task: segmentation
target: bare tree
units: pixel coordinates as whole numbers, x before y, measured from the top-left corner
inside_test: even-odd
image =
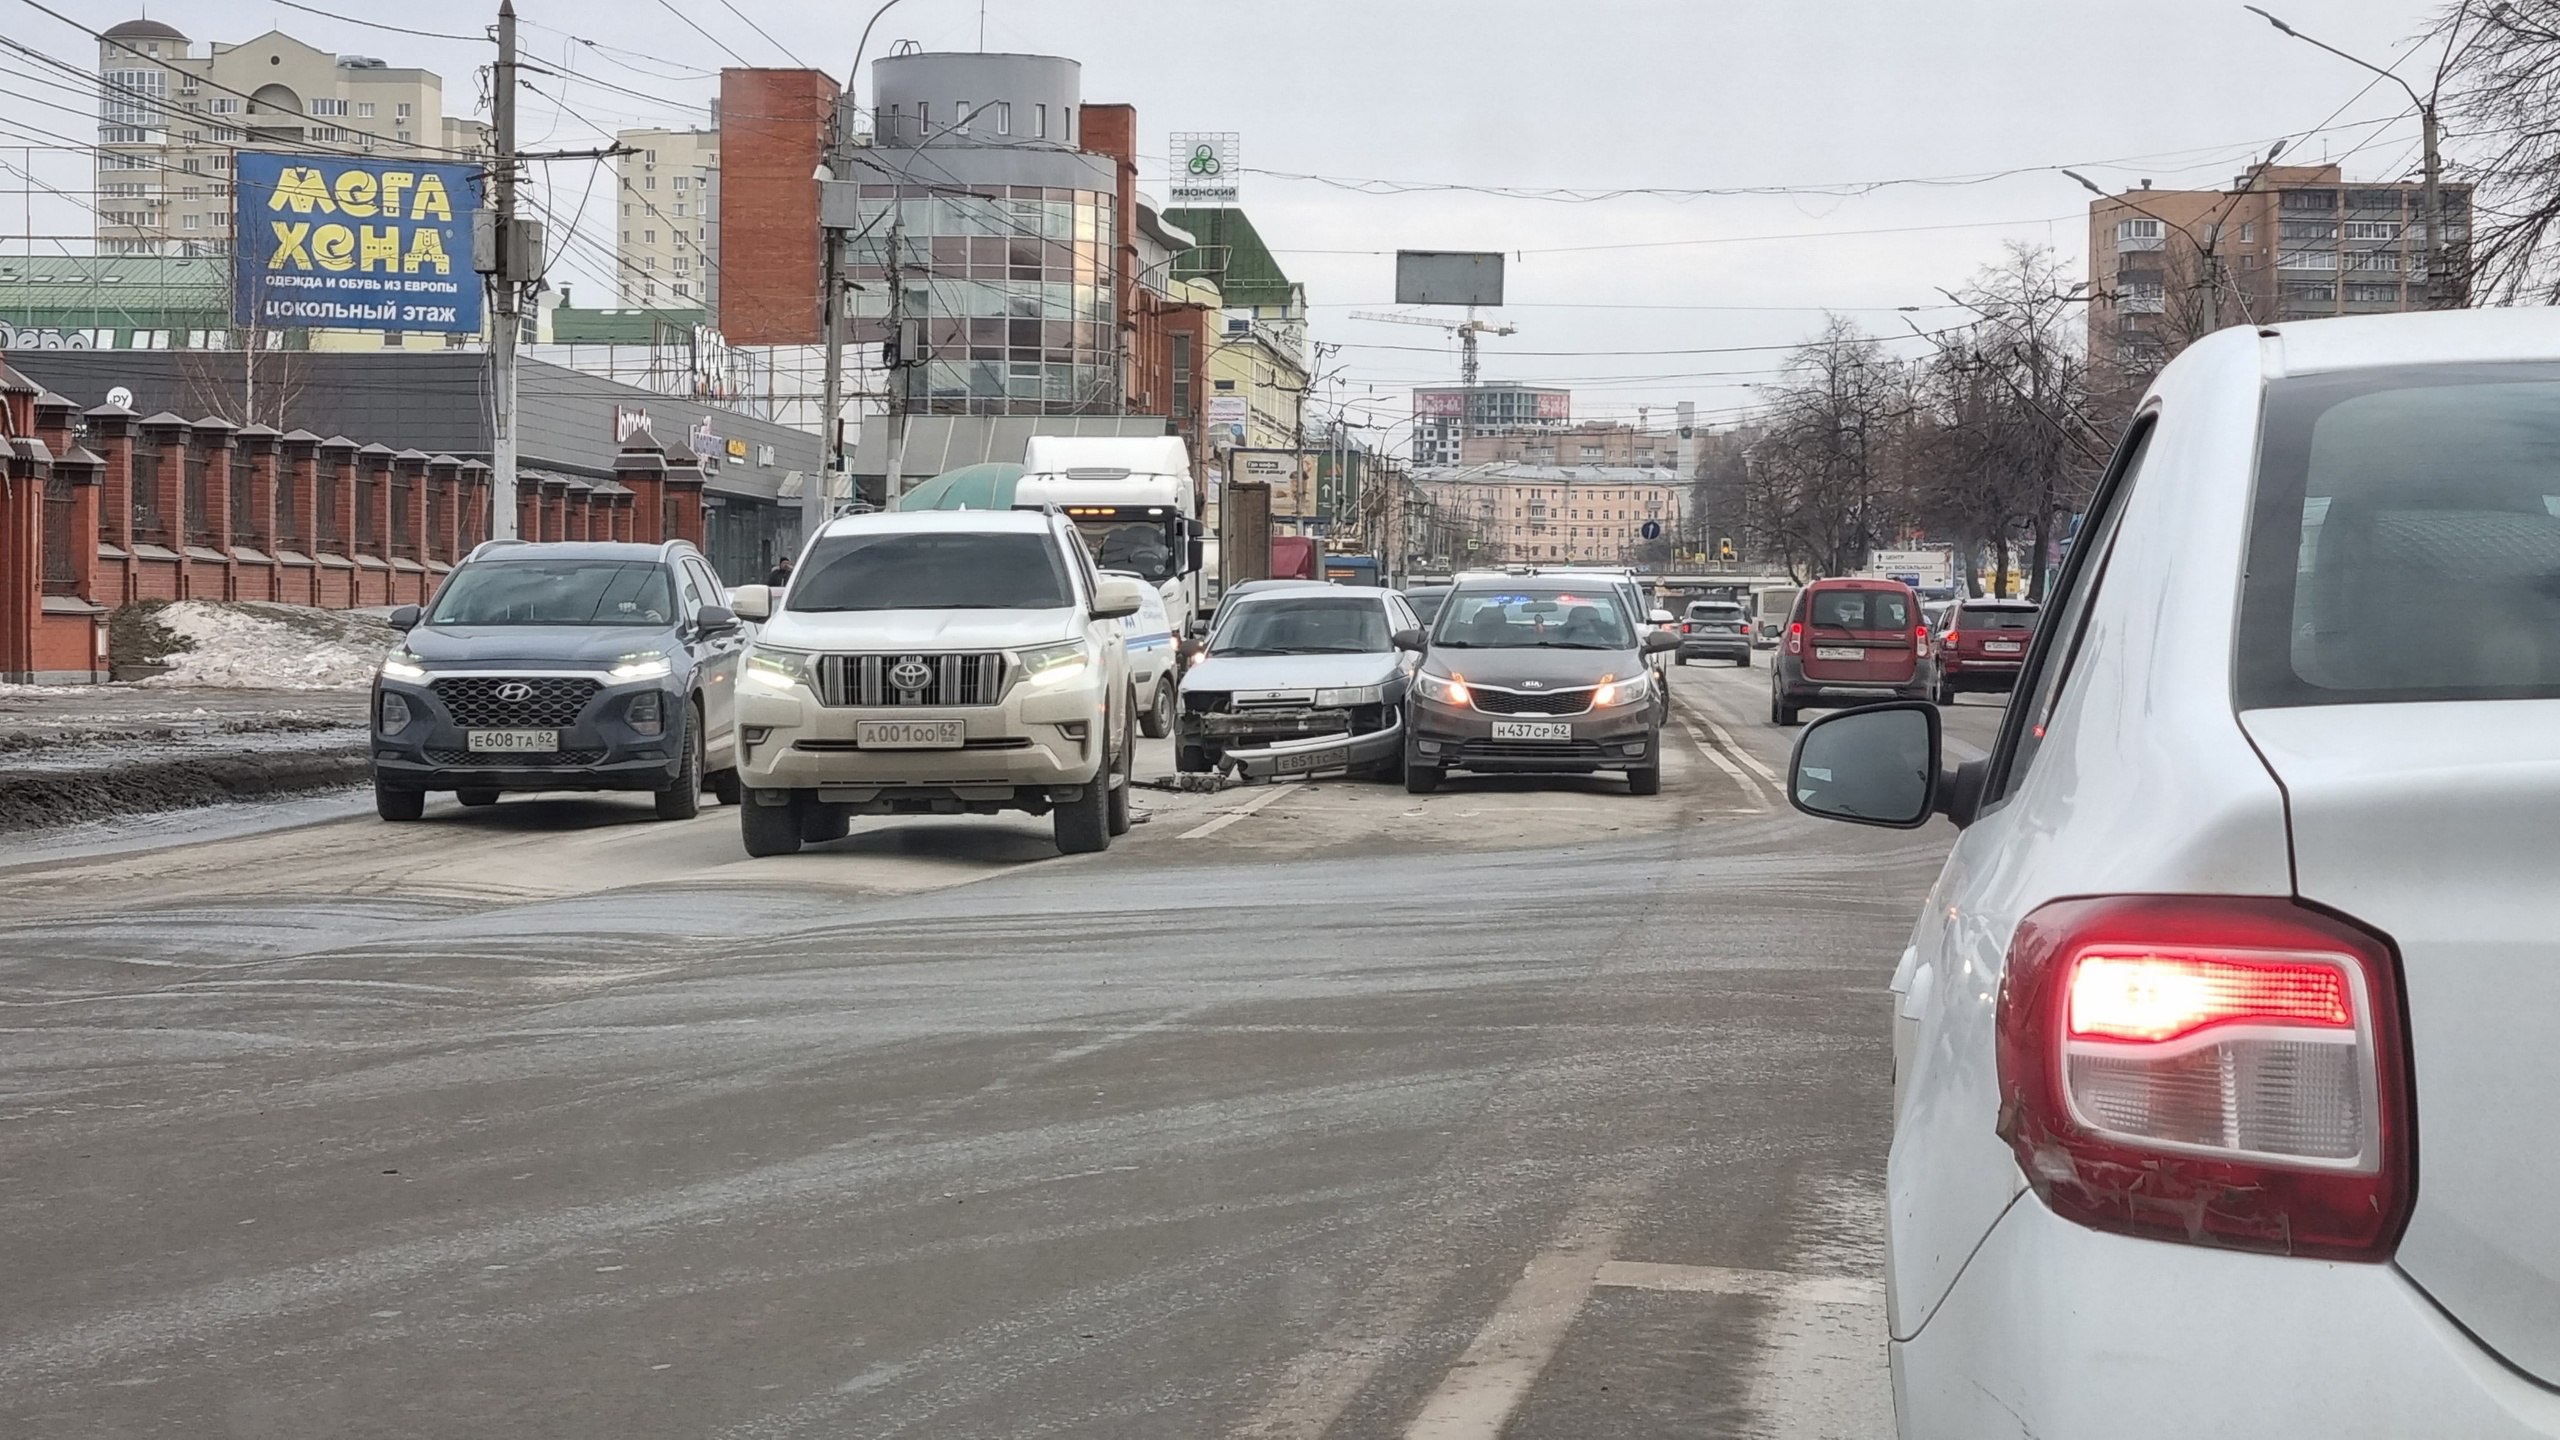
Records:
[[[1889,533],[1881,510],[1889,498],[1877,467],[1892,425],[1909,409],[1906,378],[1875,341],[1847,320],[1833,316],[1819,335],[1791,356],[1786,381],[1770,388],[1765,437],[1751,454],[1742,490],[1754,547],[1798,576],[1838,574],[1862,568],[1879,534]]]
[[[2474,185],[2469,232],[2454,230],[2466,217],[2449,212],[2440,267],[2455,292],[2502,304],[2560,302],[2560,123],[2560,0],[2457,0],[2444,6],[2436,27],[2447,42],[2437,81],[2444,95],[2441,113],[2467,142],[2467,156],[2449,162],[2451,175]]]

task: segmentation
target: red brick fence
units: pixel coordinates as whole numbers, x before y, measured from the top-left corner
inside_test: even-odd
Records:
[[[136,414],[112,403],[89,408],[41,389],[0,366],[0,681],[78,683],[106,679],[105,615],[115,607],[147,599],[263,600],[335,608],[423,603],[458,559],[490,535],[491,470],[483,461],[207,418]],[[668,455],[645,437],[620,452],[611,481],[520,471],[517,532],[534,540],[703,540],[702,470],[689,451]]]

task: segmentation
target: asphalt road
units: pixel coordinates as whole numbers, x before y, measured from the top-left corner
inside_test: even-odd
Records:
[[[0,1436],[1398,1437],[1873,1436],[1889,1433],[1877,1261],[1890,1047],[1882,988],[1950,835],[1826,826],[1788,813],[1773,784],[1793,735],[1766,725],[1765,671],[1679,669],[1665,794],[1636,800],[1616,781],[1459,780],[1430,798],[1351,781],[1142,797],[1148,821],[1107,855],[1060,860],[1032,820],[860,821],[853,837],[785,860],[746,861],[729,811],[662,825],[639,799],[521,800],[396,828],[303,803],[126,843],[0,853]],[[1975,698],[1949,724],[1960,750],[1987,745],[1998,710]]]

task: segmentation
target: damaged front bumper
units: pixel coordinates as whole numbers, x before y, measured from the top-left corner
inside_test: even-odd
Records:
[[[1183,718],[1184,743],[1213,746],[1222,760],[1250,780],[1326,775],[1384,766],[1399,757],[1404,742],[1401,708],[1388,708],[1381,729],[1354,733],[1352,712],[1344,710],[1199,714]]]

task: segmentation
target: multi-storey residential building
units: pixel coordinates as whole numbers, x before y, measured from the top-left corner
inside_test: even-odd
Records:
[[[436,73],[318,49],[276,30],[242,44],[210,43],[201,53],[175,26],[139,18],[105,30],[98,49],[101,90],[95,232],[100,252],[110,255],[219,255],[231,252],[233,157],[239,150],[312,150],[463,163],[487,153],[484,126],[444,115],[442,82]]]
[[[1460,444],[1460,463],[1467,465],[1504,463],[1543,466],[1605,465],[1654,467],[1678,464],[1681,443],[1676,431],[1650,429],[1631,424],[1588,421],[1570,428],[1539,425],[1503,427],[1486,434],[1468,434]]]
[[[1413,390],[1414,424],[1411,455],[1416,466],[1446,466],[1464,463],[1464,441],[1471,436],[1484,437],[1508,430],[1564,427],[1571,423],[1571,391],[1497,381],[1471,387],[1424,387]]]
[[[2424,186],[2407,182],[2348,182],[2339,166],[2268,166],[2243,174],[2225,191],[2164,191],[2145,187],[2094,201],[2090,207],[2090,352],[2093,368],[2126,376],[2145,376],[2194,339],[2225,325],[2429,308]],[[2445,233],[2437,262],[2438,305],[2465,304],[2463,276],[2472,202],[2468,185],[2441,186]]]
[[[1665,555],[1680,529],[1685,485],[1676,469],[1656,466],[1553,466],[1493,463],[1415,475],[1414,483],[1443,519],[1466,529],[1472,547],[1467,558],[1476,563],[1634,563]],[[1649,521],[1658,527],[1656,540],[1647,540],[1642,532]]]
[[[629,152],[619,157],[617,288],[620,305],[629,308],[700,308],[718,314],[720,130],[639,129],[619,131],[615,139]]]

